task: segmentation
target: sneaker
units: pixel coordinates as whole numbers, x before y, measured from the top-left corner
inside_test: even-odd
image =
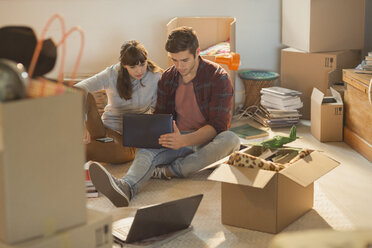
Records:
[[[102,165],[97,162],[92,162],[89,167],[89,174],[92,182],[98,191],[104,195],[117,207],[125,207],[129,205],[130,194],[130,190],[129,185],[122,180],[114,178]]]
[[[152,174],[151,178],[156,179],[163,179],[170,180],[171,178],[166,175],[166,167],[162,166],[164,167],[155,167],[155,169]]]

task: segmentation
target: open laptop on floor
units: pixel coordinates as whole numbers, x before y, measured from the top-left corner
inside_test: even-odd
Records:
[[[134,217],[129,217],[113,222],[112,233],[116,242],[123,243],[131,243],[148,239],[188,229],[202,199],[203,195],[200,194],[189,197],[163,203],[143,207],[138,209]]]

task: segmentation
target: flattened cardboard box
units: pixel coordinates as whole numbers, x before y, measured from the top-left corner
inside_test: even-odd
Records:
[[[313,151],[311,154],[289,166],[289,167],[278,172],[265,170],[240,167],[223,164],[212,173],[208,179],[221,182],[221,216],[223,224],[271,233],[278,233],[313,207],[313,182],[331,170],[339,165],[339,163],[318,151]],[[254,147],[242,150],[242,152],[253,154],[255,153]]]
[[[287,48],[281,50],[281,86],[302,92],[301,99],[303,102],[304,107],[300,110],[303,119],[310,119],[311,96],[314,86],[325,94],[328,88],[336,82],[342,82],[342,68],[353,68],[360,63],[360,50],[347,50],[334,52],[316,53],[307,53],[291,48]]]
[[[339,93],[331,87],[332,97],[337,101],[333,103],[322,103],[325,95],[320,91],[316,88],[313,89],[311,100],[311,132],[313,136],[322,142],[331,141],[343,141],[343,114],[344,110],[343,106],[343,102]]]
[[[288,46],[308,52],[316,52],[335,51],[349,49],[363,49],[364,45],[365,0],[282,0],[282,43]]]
[[[112,248],[113,239],[112,236],[112,216],[108,214],[90,209],[87,209],[87,220],[86,224],[63,231],[57,233],[49,237],[42,238],[20,243],[13,245],[2,243],[0,243],[0,248]]]
[[[86,223],[86,203],[83,166],[85,161],[84,146],[82,142],[83,132],[83,95],[79,92],[69,92],[61,95],[13,101],[0,104],[0,241],[11,244],[29,239],[50,235],[60,230]]]

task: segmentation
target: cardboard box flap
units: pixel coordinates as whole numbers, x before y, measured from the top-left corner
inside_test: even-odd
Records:
[[[324,97],[324,93],[319,90],[318,89],[314,87],[312,92],[311,99],[316,103],[320,105],[322,104],[322,101]]]
[[[215,170],[207,179],[217,181],[228,183],[250,186],[257,188],[264,188],[266,185],[277,172],[272,171],[257,169],[233,166],[226,164],[221,164],[220,167]]]
[[[331,87],[334,83],[338,82],[342,82],[342,69],[337,69],[333,70],[329,72],[328,73],[328,87]]]
[[[332,159],[318,151],[314,151],[314,152],[285,169],[278,173],[282,174],[304,187],[306,187],[322,176],[324,175],[339,165],[339,162]]]
[[[337,103],[342,103],[342,98],[339,92],[334,89],[335,88],[330,87],[331,93],[332,91],[332,96],[336,99]]]

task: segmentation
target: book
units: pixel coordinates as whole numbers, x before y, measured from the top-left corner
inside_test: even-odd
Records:
[[[267,131],[254,127],[248,124],[244,124],[239,126],[230,128],[229,130],[233,132],[238,136],[241,138],[248,139],[253,139],[268,136],[269,134]]]
[[[301,102],[296,104],[288,105],[288,106],[277,104],[279,103],[274,103],[268,102],[264,100],[260,99],[262,100],[260,102],[262,106],[270,108],[285,110],[295,110],[303,107],[303,103]]]
[[[361,67],[365,69],[372,69],[372,63],[371,65],[372,61],[363,60],[361,63]]]
[[[261,92],[261,96],[273,97],[280,99],[287,100],[287,99],[291,99],[295,96],[289,95],[282,95],[267,91],[262,91],[261,89],[260,94]]]
[[[280,95],[290,96],[294,96],[301,95],[302,93],[302,92],[290,89],[277,86],[272,86],[274,87],[263,88],[261,89],[261,93],[268,92]]]
[[[355,66],[354,72],[357,73],[372,74],[372,70],[363,68],[361,64],[359,64],[356,68]]]
[[[261,109],[270,117],[274,118],[287,117],[298,117],[303,116],[297,111],[299,110],[284,110],[278,109],[266,108],[262,107]]]
[[[86,197],[89,198],[94,198],[99,197],[99,192],[97,191],[90,178],[89,172],[88,168],[89,169],[90,162],[88,162],[84,164],[85,176],[86,193]]]
[[[259,106],[259,111],[256,111],[254,115],[252,117],[255,121],[261,124],[266,127],[286,127],[298,124],[299,122],[299,118],[302,114],[299,114],[298,110],[284,110],[267,108],[263,106]]]
[[[262,94],[260,98],[266,102],[274,104],[278,104],[280,106],[288,106],[301,104],[301,99],[297,96],[284,99],[278,98],[271,96],[265,95],[267,94]]]
[[[363,62],[368,66],[372,66],[372,58],[369,60],[364,60]]]
[[[88,198],[95,198],[99,197],[99,192],[98,191],[88,192],[90,191],[86,192],[87,199]]]

